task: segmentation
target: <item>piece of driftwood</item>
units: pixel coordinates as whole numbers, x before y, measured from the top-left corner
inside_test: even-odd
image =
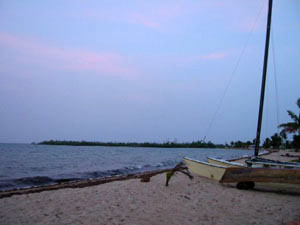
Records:
[[[253,182],[274,183],[300,184],[300,169],[292,169],[270,168],[227,168],[221,180],[219,181],[222,183],[230,183],[249,182]]]
[[[292,157],[299,158],[300,156],[298,155],[292,155],[288,153],[284,154],[281,154],[281,156],[286,157]]]
[[[141,177],[141,178],[140,182],[150,182],[151,176],[145,176]]]
[[[183,161],[179,163],[178,163],[174,168],[169,171],[166,172],[166,182],[165,186],[168,186],[170,180],[172,176],[178,172],[180,172],[186,175],[191,179],[193,179],[193,177],[190,173],[187,167]]]

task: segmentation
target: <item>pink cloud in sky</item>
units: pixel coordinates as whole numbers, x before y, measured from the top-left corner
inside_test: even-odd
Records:
[[[149,28],[162,31],[167,28],[169,24],[173,22],[181,16],[187,13],[188,10],[186,5],[177,3],[173,3],[172,5],[156,6],[152,6],[146,10],[144,9],[140,9],[132,10],[134,9],[126,10],[121,10],[117,8],[102,12],[90,10],[82,13],[81,16],[98,20],[117,22],[122,22],[130,24],[140,25]]]
[[[114,52],[95,52],[79,49],[66,49],[48,45],[36,39],[17,36],[6,33],[0,33],[0,48],[8,48],[14,51],[17,59],[23,62],[29,62],[39,64],[42,66],[48,66],[66,70],[77,71],[95,72],[102,75],[131,75],[135,72],[133,69],[126,65],[126,58]]]
[[[173,5],[166,7],[159,7],[155,9],[142,13],[134,13],[132,16],[133,21],[134,21],[138,24],[151,28],[157,29],[170,23],[175,20],[179,17],[185,14],[185,7],[181,6],[177,3],[177,4],[174,3]]]
[[[214,60],[224,58],[228,55],[225,53],[209,53],[211,54],[203,55],[202,55],[198,57],[199,59],[210,60]]]
[[[188,63],[191,63],[199,61],[208,60],[217,60],[225,58],[227,55],[228,57],[228,53],[216,52],[215,53],[211,53],[203,55],[194,56],[186,57],[182,59],[181,60]]]
[[[157,29],[162,25],[158,22],[160,21],[156,21],[151,17],[141,14],[135,14],[130,16],[129,21],[132,23],[142,25],[149,28]]]

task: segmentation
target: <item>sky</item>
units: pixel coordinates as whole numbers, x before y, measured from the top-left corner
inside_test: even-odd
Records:
[[[168,141],[187,142],[201,140],[223,143],[240,140],[254,140],[256,131],[263,61],[267,12],[267,0],[261,0],[181,0],[150,1],[134,0],[127,1],[89,0],[66,0],[34,1],[0,0],[0,143],[29,143],[52,139],[56,140],[142,142],[163,142]],[[286,109],[298,113],[296,102],[300,95],[300,0],[274,0],[273,7],[272,25],[264,115],[262,129],[262,140],[278,131],[278,124],[289,121]]]

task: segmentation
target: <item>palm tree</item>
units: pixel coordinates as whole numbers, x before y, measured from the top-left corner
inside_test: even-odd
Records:
[[[300,111],[299,112],[299,116],[298,116],[293,112],[289,110],[287,111],[289,115],[293,121],[294,122],[284,123],[278,126],[283,129],[282,130],[280,133],[284,136],[287,134],[285,133],[294,133],[298,132],[299,136],[300,134]],[[300,98],[298,98],[297,103],[298,108],[299,106],[299,111],[300,109]]]

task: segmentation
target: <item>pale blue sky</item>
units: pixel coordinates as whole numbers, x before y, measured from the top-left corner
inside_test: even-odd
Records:
[[[180,142],[198,140],[204,137],[216,143],[230,142],[232,140],[252,140],[255,136],[264,48],[267,0],[260,0],[160,1],[24,1],[2,0],[0,4],[0,142],[35,142],[49,139],[101,141],[171,141],[176,140]],[[278,86],[279,118],[280,123],[289,121],[286,110],[290,109],[297,112],[296,101],[300,96],[300,0],[274,0],[272,36],[274,43],[270,48],[269,68],[262,137],[270,136],[277,131],[277,114],[274,75],[274,54]],[[247,46],[236,70],[235,69],[246,42]],[[217,106],[226,92],[220,108]]]

